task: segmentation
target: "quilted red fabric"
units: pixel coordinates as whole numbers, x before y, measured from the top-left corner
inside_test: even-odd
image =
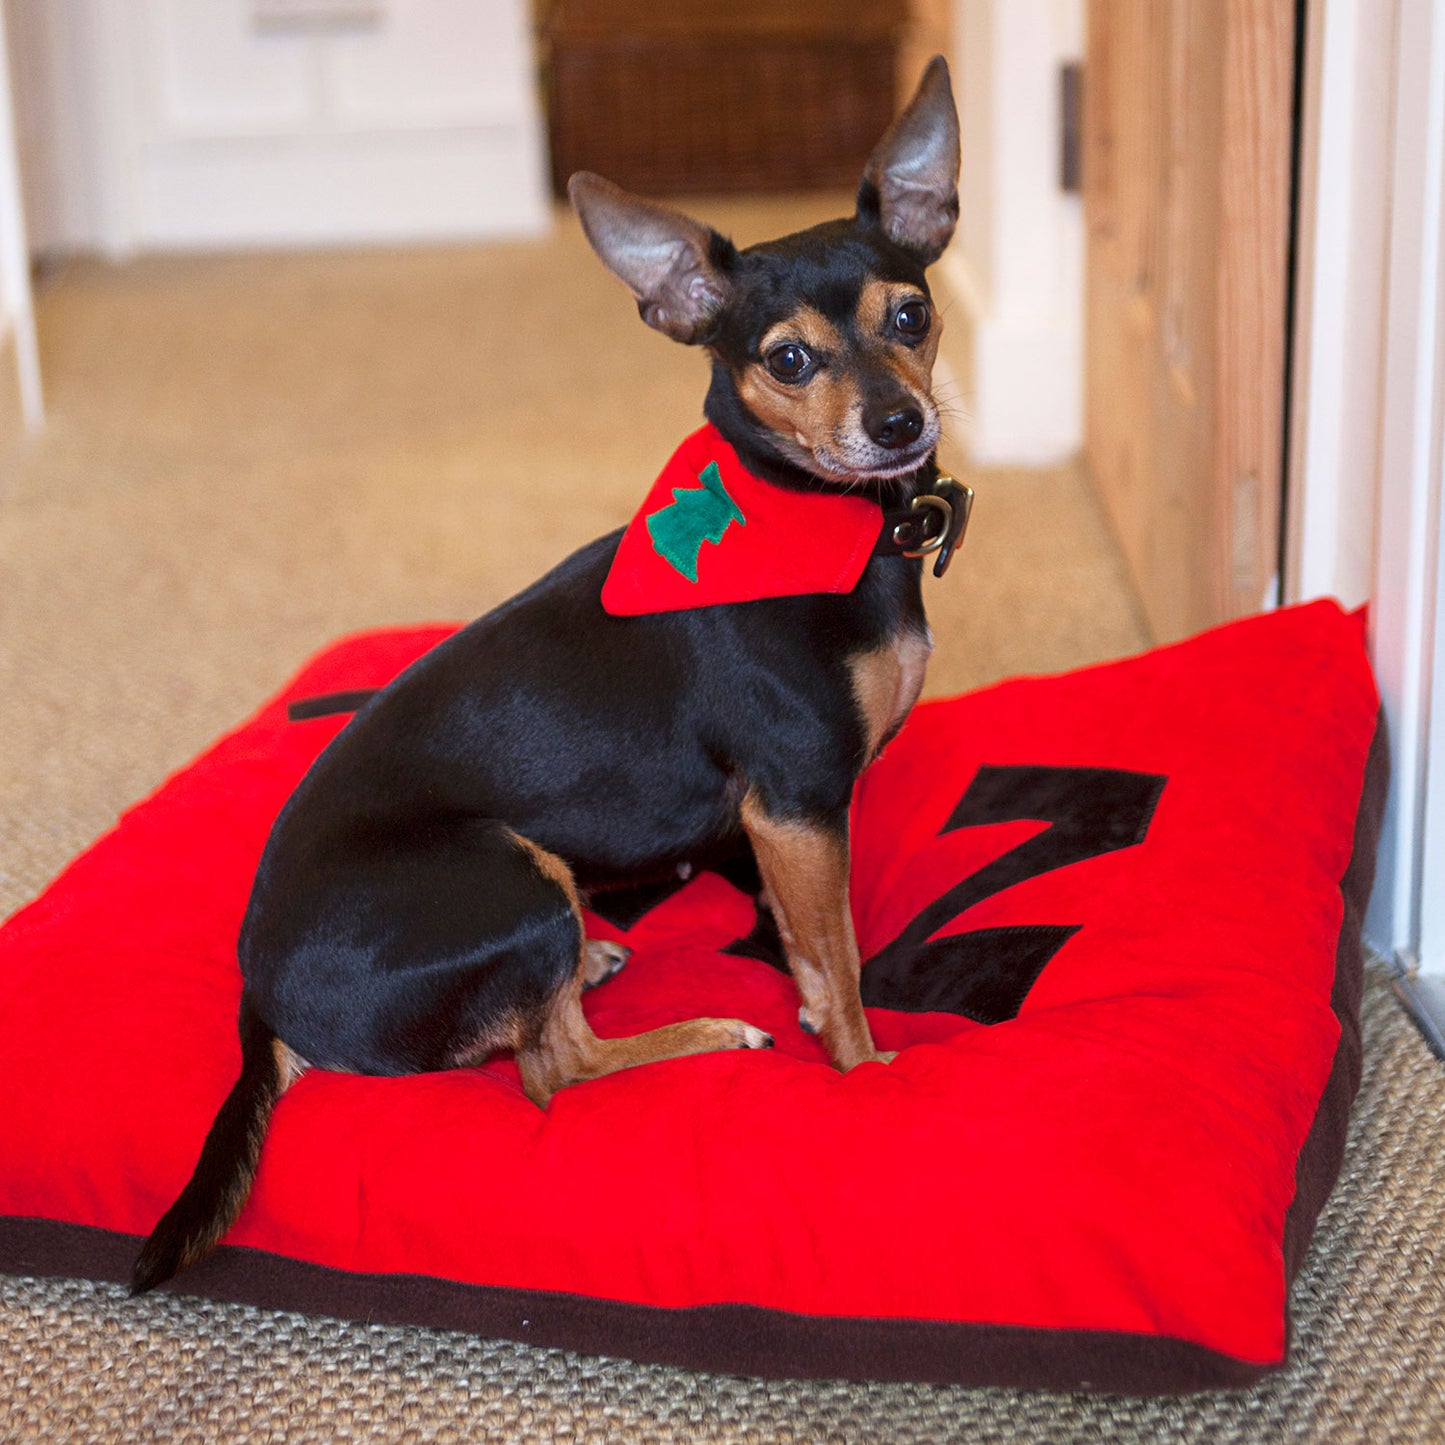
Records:
[[[581,1327],[545,1335],[596,1350],[754,1370],[1173,1388],[1245,1380],[1285,1357],[1288,1282],[1335,1171],[1358,1071],[1358,920],[1373,850],[1356,836],[1379,709],[1358,618],[1322,603],[1247,621],[1132,660],[923,705],[860,784],[854,814],[853,904],[864,958],[900,957],[895,1008],[869,1009],[876,1042],[899,1058],[838,1075],[798,1024],[791,980],[763,961],[722,951],[753,928],[753,901],[717,875],[700,874],[624,929],[594,919],[597,935],[625,938],[636,951],[621,975],[586,996],[595,1030],[620,1035],[694,1015],[739,1015],[773,1032],[778,1048],[673,1060],[564,1090],[544,1114],[523,1097],[511,1059],[444,1074],[382,1080],[309,1072],[278,1106],[249,1206],[218,1257],[178,1283],[204,1291],[211,1268],[275,1281],[294,1260],[364,1279],[380,1300],[392,1276],[419,1276],[522,1301],[513,1323],[482,1311],[482,1326],[536,1338],[524,1325],[560,1311]],[[0,932],[0,1050],[8,1075],[0,1128],[0,1268],[123,1275],[136,1244],[179,1190],[238,1067],[236,933],[270,820],[343,717],[288,722],[286,700],[381,684],[446,633],[434,629],[372,634],[341,643],[310,664],[280,697],[143,802]],[[1011,1004],[915,1011],[963,944],[979,956],[996,946],[1021,958]],[[702,1325],[708,1307],[754,1306],[722,1350],[669,1348],[667,1320]],[[1183,1373],[1107,1369],[1142,1339],[1185,1351]],[[1047,1337],[1088,1347],[1089,1366],[1030,1367]],[[832,1342],[817,1361],[767,1341],[814,1326]],[[992,1330],[981,1367],[966,1334],[928,1334],[931,1324]],[[240,1286],[241,1296],[293,1304],[287,1289]],[[369,1294],[352,1292],[347,1309],[385,1316]],[[1105,785],[1143,779],[1125,807]],[[1019,787],[1044,805],[1009,806]]]

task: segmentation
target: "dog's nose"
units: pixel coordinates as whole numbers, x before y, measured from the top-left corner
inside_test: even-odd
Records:
[[[869,407],[865,410],[863,418],[864,429],[874,442],[887,449],[896,449],[910,444],[918,439],[923,429],[923,416],[918,407],[910,403],[901,404],[893,403]]]

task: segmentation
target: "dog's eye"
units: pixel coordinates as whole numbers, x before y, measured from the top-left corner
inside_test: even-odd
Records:
[[[765,363],[772,375],[781,381],[794,382],[802,380],[812,371],[814,364],[811,354],[799,344],[786,343],[775,347],[766,354]]]
[[[916,338],[927,334],[930,322],[930,311],[927,303],[921,300],[913,300],[904,304],[897,312],[894,319],[894,325],[898,332],[907,338]]]

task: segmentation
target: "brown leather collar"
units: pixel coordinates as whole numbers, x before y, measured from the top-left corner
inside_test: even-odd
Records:
[[[934,576],[943,576],[965,534],[974,498],[973,489],[947,473],[939,472],[931,490],[916,497],[909,507],[885,510],[883,527],[873,555],[898,555],[917,557],[935,554]]]

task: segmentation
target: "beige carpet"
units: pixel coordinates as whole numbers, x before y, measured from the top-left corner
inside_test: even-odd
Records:
[[[645,330],[567,222],[547,242],[401,253],[149,260],[121,268],[78,262],[45,287],[38,306],[51,424],[0,473],[0,911],[19,906],[118,814],[281,683],[307,654],[348,629],[480,613],[592,535],[622,523],[676,440],[699,420],[705,362]],[[1445,1182],[1430,1139],[1445,1110],[1445,1080],[1384,991],[1370,994],[1366,1087],[1346,1170],[1297,1291],[1298,1357],[1286,1375],[1245,1396],[1177,1402],[1092,1401],[920,1387],[762,1384],[584,1358],[438,1333],[348,1325],[170,1298],[131,1303],[110,1287],[21,1280],[0,1285],[0,1439],[762,1441],[1445,1439],[1445,1315],[1438,1242],[1445,1234]],[[979,473],[975,529],[951,575],[926,593],[939,642],[929,692],[952,692],[1016,672],[1064,669],[1147,643],[1097,504],[1078,472]],[[826,213],[817,200],[708,207],[709,216],[749,241]]]

